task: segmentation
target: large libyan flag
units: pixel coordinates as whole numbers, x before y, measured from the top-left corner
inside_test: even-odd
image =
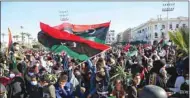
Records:
[[[55,28],[62,31],[66,31],[74,34],[78,36],[80,36],[86,39],[100,43],[101,43],[105,44],[106,36],[108,32],[110,24],[110,22],[106,22],[106,23],[97,24],[87,25],[79,25],[67,23],[64,23],[60,25],[53,27]]]
[[[79,36],[74,35],[64,31],[61,31],[43,23],[40,23],[40,26],[41,30],[38,34],[38,41],[46,47],[50,49],[52,51],[58,53],[64,51],[69,55],[74,58],[78,59],[82,61],[89,59],[89,57],[91,57],[101,52],[110,48],[109,46],[92,41],[85,39]]]

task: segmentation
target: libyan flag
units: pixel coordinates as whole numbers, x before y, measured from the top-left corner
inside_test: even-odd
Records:
[[[89,57],[95,56],[97,54],[101,52],[110,48],[109,46],[92,41],[85,39],[79,36],[74,35],[67,32],[58,30],[43,23],[40,23],[41,30],[38,34],[38,41],[46,47],[50,49],[52,51],[56,53],[60,53],[60,52],[64,51],[70,56],[76,59],[78,59],[82,61],[89,59]]]
[[[78,36],[80,36],[86,39],[100,43],[101,43],[105,44],[106,36],[109,29],[110,23],[111,22],[107,22],[107,23],[96,24],[90,25],[79,25],[67,23],[64,23],[60,25],[53,27],[55,28],[62,31],[66,31],[74,34]]]

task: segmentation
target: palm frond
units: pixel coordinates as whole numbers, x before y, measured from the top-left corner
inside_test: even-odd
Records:
[[[119,74],[116,74],[109,79],[111,80],[117,77]]]
[[[189,50],[189,32],[187,28],[181,28],[180,31],[183,37],[184,42],[188,50]]]
[[[182,28],[174,32],[168,32],[169,36],[172,41],[173,43],[174,41],[174,43],[177,47],[179,49],[183,51],[186,56],[189,52],[189,34],[188,30],[184,29],[186,28]]]
[[[125,72],[125,69],[121,66],[115,66],[114,68],[115,72],[114,70],[114,75],[109,79],[112,81],[113,81],[117,79],[121,79],[125,81],[126,81],[126,79],[130,77],[129,73]]]

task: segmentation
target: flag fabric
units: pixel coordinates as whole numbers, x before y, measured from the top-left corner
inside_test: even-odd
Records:
[[[7,52],[7,56],[8,56],[11,49],[12,47],[13,49],[12,45],[13,43],[12,38],[12,34],[9,28],[8,29],[8,45],[7,50],[8,48]],[[9,66],[10,66],[10,69],[15,70],[17,69],[16,60],[13,54],[14,53],[11,53],[10,58],[12,62]]]
[[[7,53],[9,53],[10,49],[11,51],[13,41],[12,40],[12,34],[9,28],[8,29],[8,48],[6,49],[8,49]]]
[[[58,30],[43,23],[40,23],[41,30],[38,34],[38,41],[46,47],[47,47],[52,51],[58,53],[64,51],[70,56],[74,58],[78,59],[82,61],[86,60],[95,55],[102,52],[102,51],[106,50],[110,48],[109,46],[92,41],[85,39],[79,36],[74,35],[67,32]]]
[[[138,51],[137,47],[133,46],[130,46],[129,51],[128,49],[127,56],[130,57],[131,57],[135,55],[137,56],[138,52]]]
[[[161,41],[160,39],[160,41],[156,46],[152,48],[152,51],[156,50],[156,48],[161,44],[162,46],[164,41],[165,42],[163,38]]]
[[[124,48],[125,51],[127,52],[129,50],[130,46],[130,44],[127,44]]]
[[[58,26],[53,27],[55,28],[62,31],[66,31],[82,37],[86,39],[94,41],[100,43],[104,43],[105,45],[106,36],[108,32],[110,24],[110,22],[106,22],[106,23],[97,24],[89,25],[77,25],[68,23],[64,23]]]

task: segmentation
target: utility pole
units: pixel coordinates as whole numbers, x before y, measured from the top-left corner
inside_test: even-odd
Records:
[[[173,2],[174,3],[171,2],[170,4],[169,0],[168,1],[168,2],[163,4],[162,12],[167,12],[167,21],[166,32],[168,33],[166,33],[168,37],[169,25],[169,19],[168,21],[169,16],[169,12],[174,11],[174,9],[175,3]]]

